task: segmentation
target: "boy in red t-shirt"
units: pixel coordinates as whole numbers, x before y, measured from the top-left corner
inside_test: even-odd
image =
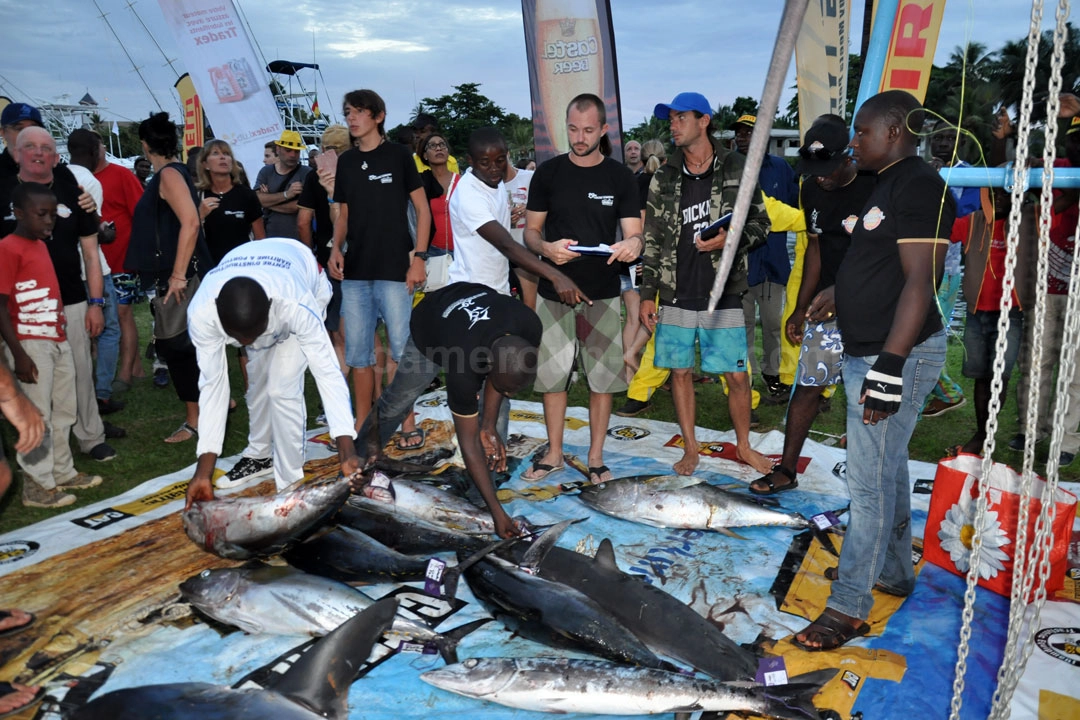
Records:
[[[6,355],[24,393],[42,413],[50,437],[35,450],[17,455],[18,462],[25,474],[23,501],[24,506],[54,508],[72,504],[77,499],[66,490],[92,487],[102,483],[101,477],[78,473],[75,469],[69,443],[70,430],[76,419],[75,371],[71,348],[66,339],[64,314],[57,277],[44,240],[51,237],[57,214],[57,199],[49,187],[36,183],[21,183],[12,194],[12,206],[17,223],[14,232],[0,241],[0,333],[6,345]]]

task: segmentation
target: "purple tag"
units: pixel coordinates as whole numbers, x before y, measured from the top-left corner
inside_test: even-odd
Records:
[[[840,522],[838,518],[832,510],[812,516],[810,519],[819,530],[825,530],[840,524]]]
[[[444,572],[447,566],[445,561],[433,557],[429,562],[425,572],[424,589],[425,593],[434,597],[441,597],[441,583]]]
[[[784,685],[788,683],[788,678],[783,657],[767,657],[759,660],[759,664],[755,679],[757,683],[767,686]]]
[[[428,655],[438,654],[438,648],[434,642],[423,642],[425,643],[415,642],[401,641],[398,648],[398,652],[403,653],[412,653]]]

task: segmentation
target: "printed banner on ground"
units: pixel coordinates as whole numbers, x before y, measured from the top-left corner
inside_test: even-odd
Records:
[[[848,0],[822,0],[818,2],[810,2],[796,43],[796,60],[800,129],[800,134],[804,136],[814,119],[823,114],[831,113],[844,116],[847,99],[849,20]]]
[[[535,154],[538,163],[569,151],[565,120],[568,103],[579,94],[592,93],[604,99],[614,159],[622,161],[621,116],[614,37],[609,0],[522,0],[522,6],[533,115]]]

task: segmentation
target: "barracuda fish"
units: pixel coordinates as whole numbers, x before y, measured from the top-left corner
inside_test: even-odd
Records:
[[[621,715],[637,715],[703,711],[752,713],[787,720],[817,720],[819,716],[811,700],[821,686],[836,674],[835,668],[799,676],[793,684],[769,687],[748,683],[728,684],[655,669],[629,667],[605,661],[546,658],[485,658],[474,659],[421,674],[422,680],[441,689],[519,709],[553,713],[575,713]]]
[[[397,511],[393,505],[381,502],[373,502],[352,495],[334,519],[341,525],[360,531],[386,546],[407,554],[432,553],[450,550],[471,552],[479,550],[487,545],[488,539],[482,536],[467,534],[458,530],[437,526],[410,515]]]
[[[252,634],[266,633],[270,634],[324,636],[357,613],[375,604],[374,600],[359,591],[340,582],[308,574],[288,567],[260,564],[255,566],[204,571],[180,583],[180,591],[183,598],[209,617]],[[445,635],[437,633],[424,623],[398,615],[394,619],[389,633],[422,642],[433,642],[451,663],[458,640],[487,620],[460,627]]]
[[[386,599],[374,604],[321,640],[267,689],[237,689],[205,683],[179,683],[134,687],[107,693],[75,711],[71,720],[252,720],[270,718],[277,720],[345,720],[348,716],[347,698],[350,687],[375,644],[394,620],[397,607],[397,599]]]
[[[580,650],[618,661],[655,668],[671,666],[658,658],[626,627],[596,602],[573,588],[535,576],[496,557],[486,557],[464,571],[464,575],[474,594],[496,618],[512,631],[540,643]]]
[[[277,554],[304,537],[307,533],[318,526],[341,507],[350,492],[348,479],[339,479],[307,484],[295,490],[272,496],[228,497],[196,502],[182,514],[183,526],[188,537],[198,546],[221,557],[241,560]]]
[[[719,680],[729,681],[754,679],[758,663],[755,655],[732,641],[715,625],[683,602],[659,588],[621,571],[618,567],[610,540],[603,539],[594,558],[569,550],[553,546],[558,527],[548,531],[532,545],[518,543],[501,554],[538,573],[539,577],[563,584],[583,593],[604,608],[629,629],[654,653],[680,661]]]
[[[464,499],[421,482],[416,482],[403,478],[390,479],[380,472],[375,472],[361,494],[354,494],[350,500],[355,507],[380,509],[386,513],[392,512],[408,518],[412,518],[469,535],[490,536],[495,534],[494,522],[487,508],[480,508]]]
[[[588,506],[607,515],[656,527],[690,529],[709,529],[737,537],[729,528],[756,526],[778,526],[799,529],[816,527],[808,519],[797,513],[784,511],[756,501],[748,496],[726,491],[709,484],[699,477],[672,475],[643,475],[618,479],[607,483],[582,487],[579,498]]]

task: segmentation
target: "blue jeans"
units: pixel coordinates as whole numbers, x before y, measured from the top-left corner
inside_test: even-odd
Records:
[[[863,423],[864,406],[859,403],[860,389],[877,356],[844,356],[843,378],[847,393],[847,465],[846,480],[851,500],[849,523],[841,550],[837,581],[833,583],[828,606],[846,615],[866,620],[873,604],[871,589],[877,581],[899,593],[910,593],[915,583],[912,554],[908,445],[925,399],[937,382],[946,357],[946,335],[942,330],[913,348],[904,365],[902,401],[899,411],[874,425]]]
[[[95,386],[97,399],[108,400],[112,393],[112,385],[116,372],[119,354],[120,332],[117,307],[118,299],[111,275],[104,275],[104,299],[104,329],[97,339],[97,365],[95,371]]]
[[[380,316],[386,327],[391,357],[397,363],[401,357],[410,333],[409,325],[412,308],[412,297],[406,289],[405,282],[374,280],[342,280],[342,318],[345,322],[346,364],[354,368],[367,368],[375,365],[374,336]]]
[[[377,403],[380,447],[384,447],[405,418],[413,409],[415,402],[438,374],[441,367],[426,357],[409,337],[392,381],[382,392]],[[496,422],[496,430],[505,445],[508,431],[510,402],[504,399],[500,406],[500,412]],[[358,435],[358,442],[362,443],[370,431],[373,419],[371,415],[365,419]],[[480,412],[482,420],[484,387],[480,392]]]

